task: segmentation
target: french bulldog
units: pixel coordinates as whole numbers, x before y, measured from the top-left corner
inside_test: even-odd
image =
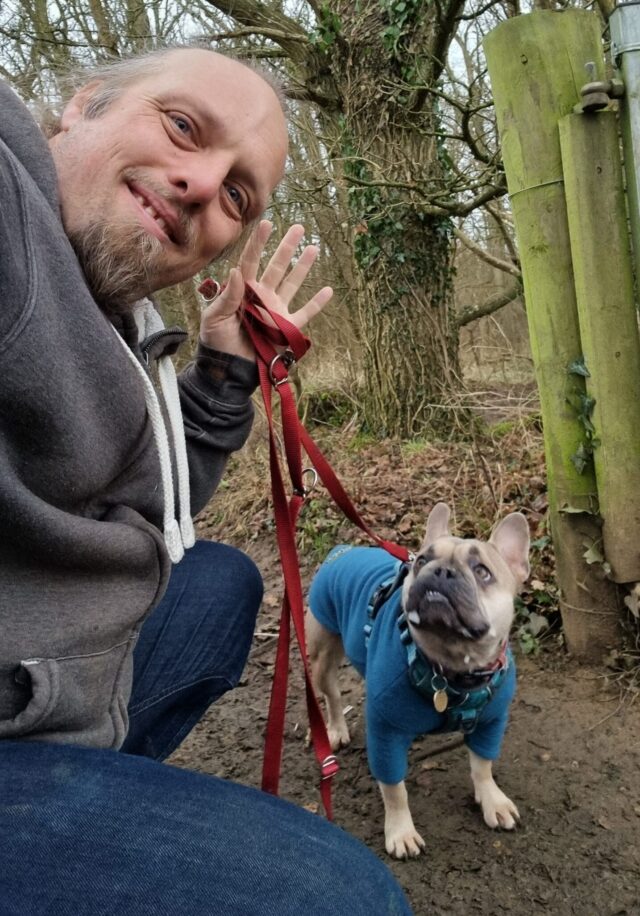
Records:
[[[408,751],[415,738],[428,733],[461,730],[468,749],[475,797],[489,828],[513,829],[520,817],[516,806],[500,789],[492,776],[492,763],[498,756],[515,687],[515,666],[508,642],[515,597],[528,576],[529,531],[525,517],[518,511],[507,516],[494,528],[488,542],[452,536],[449,530],[450,510],[445,503],[436,504],[429,515],[423,543],[412,561],[402,565],[381,548],[337,546],[328,556],[312,581],[307,618],[307,643],[314,687],[325,698],[328,736],[334,752],[350,742],[337,676],[344,654],[365,679],[367,750],[370,769],[380,788],[385,810],[384,832],[386,852],[398,859],[418,856],[426,845],[413,823],[405,785]]]

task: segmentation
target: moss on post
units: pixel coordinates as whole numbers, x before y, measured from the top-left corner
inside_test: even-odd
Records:
[[[572,114],[559,123],[569,227],[582,348],[588,373],[586,385],[592,407],[593,451],[600,511],[603,521],[604,553],[616,582],[640,581],[640,345],[633,291],[633,281],[616,116],[612,110],[594,114]]]
[[[601,538],[595,475],[591,461],[581,466],[574,458],[585,450],[585,426],[579,407],[587,393],[580,370],[582,355],[566,209],[558,121],[572,112],[587,78],[584,64],[595,62],[595,78],[605,78],[598,18],[588,11],[570,10],[562,13],[540,11],[503,22],[487,36],[484,43],[493,91],[504,162],[520,252],[531,344],[541,403],[548,476],[551,532],[554,544],[563,623],[568,649],[581,657],[597,657],[618,639],[618,596],[614,584],[606,579],[602,566],[585,562],[586,549]]]

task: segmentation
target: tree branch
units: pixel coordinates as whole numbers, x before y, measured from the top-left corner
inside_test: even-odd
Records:
[[[506,292],[497,296],[492,297],[480,306],[468,306],[463,308],[457,317],[456,322],[457,327],[460,328],[478,319],[494,313],[516,299],[521,295],[522,289],[520,284],[514,284],[514,286]]]
[[[246,27],[227,32],[223,32],[210,35],[208,39],[212,41],[245,37],[258,36],[264,37],[274,41],[279,44],[283,41],[289,42],[294,41],[308,43],[308,37],[305,35],[296,35],[277,29],[262,27]]]
[[[521,272],[517,266],[510,262],[501,259],[491,254],[485,249],[474,241],[461,230],[454,226],[453,232],[454,236],[460,240],[465,246],[479,258],[494,267],[512,275],[517,279],[521,279]]]
[[[309,43],[307,33],[295,20],[276,10],[272,6],[268,7],[257,0],[206,0],[209,4],[220,12],[230,17],[234,22],[247,27],[258,33],[262,33],[265,29],[275,33],[281,33],[281,37],[272,38],[286,53],[293,60],[300,61],[304,59],[306,55],[305,43]]]

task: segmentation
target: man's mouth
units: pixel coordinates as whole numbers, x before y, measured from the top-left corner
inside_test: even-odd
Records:
[[[165,203],[154,195],[150,197],[138,187],[130,183],[129,188],[132,195],[143,211],[147,214],[154,224],[169,241],[176,245],[181,244],[181,235],[179,221],[177,217]]]

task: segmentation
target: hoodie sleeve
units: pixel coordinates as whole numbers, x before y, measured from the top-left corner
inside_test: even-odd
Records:
[[[251,396],[258,383],[257,366],[244,358],[219,352],[200,342],[193,362],[180,374],[179,385],[189,464],[192,514],[197,514],[206,504],[219,483],[230,453],[241,448],[245,443],[251,428],[254,412]]]

